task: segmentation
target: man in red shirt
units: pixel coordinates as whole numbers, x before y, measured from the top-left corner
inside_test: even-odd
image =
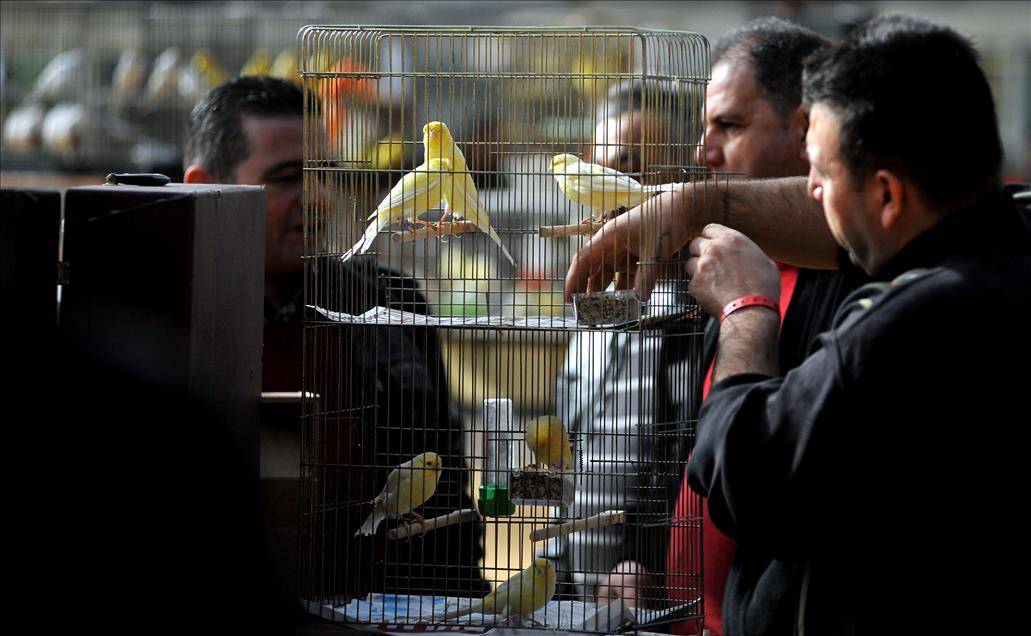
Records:
[[[774,18],[762,18],[749,23],[717,40],[712,53],[712,76],[706,99],[705,163],[712,171],[738,174],[752,179],[807,175],[810,170],[804,142],[809,120],[801,103],[802,61],[810,54],[829,45],[827,40],[805,28]],[[780,364],[784,374],[804,359],[814,336],[828,328],[839,302],[858,284],[833,270],[807,270],[780,264],[781,289],[780,304],[782,327],[780,338]],[[705,503],[688,490],[685,474],[674,515],[677,520],[702,517],[702,556],[704,629],[716,636],[721,635],[724,591],[735,550],[735,543],[714,526],[709,516],[697,508]],[[698,570],[698,564],[690,564],[690,529],[686,523],[676,523],[671,531],[667,586],[672,601],[686,602],[697,596],[687,575]],[[792,566],[776,563],[762,571],[738,571],[735,575],[754,581],[760,578],[784,581],[795,579]],[[718,336],[718,323],[711,320],[706,330],[704,400],[710,387],[713,357]],[[674,633],[695,633],[695,623],[683,623],[673,627]],[[776,608],[755,608],[756,614],[765,614]]]

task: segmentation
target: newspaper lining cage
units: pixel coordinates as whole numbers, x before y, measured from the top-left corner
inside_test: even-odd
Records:
[[[299,35],[305,98],[305,300],[299,593],[309,612],[352,625],[509,625],[608,633],[690,620],[701,631],[701,513],[696,495],[680,492],[698,410],[703,322],[674,255],[650,299],[643,303],[618,277],[614,287],[578,295],[569,307],[561,296],[565,273],[576,251],[610,218],[646,200],[707,177],[696,163],[709,67],[708,42],[696,34],[631,28],[321,27],[303,28]]]

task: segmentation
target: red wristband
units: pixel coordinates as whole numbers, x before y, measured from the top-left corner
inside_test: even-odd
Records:
[[[723,308],[719,317],[720,323],[730,314],[740,309],[751,306],[761,306],[772,310],[777,313],[779,318],[780,309],[778,302],[764,296],[756,295],[747,295],[732,301]]]

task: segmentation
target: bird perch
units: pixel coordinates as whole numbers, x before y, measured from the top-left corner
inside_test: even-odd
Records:
[[[478,232],[480,230],[474,223],[467,221],[443,223],[439,228],[435,225],[428,225],[412,230],[395,232],[391,234],[391,239],[395,242],[408,242],[433,238],[440,238],[453,235]]]
[[[592,235],[600,229],[606,222],[591,221],[587,223],[579,223],[571,225],[547,226],[543,226],[539,228],[538,233],[541,237],[548,238],[557,238],[571,236],[588,236]]]
[[[532,542],[563,536],[588,529],[624,523],[625,519],[625,512],[621,510],[609,510],[589,517],[535,530],[529,535]]]
[[[479,520],[480,516],[476,510],[470,509],[460,509],[445,515],[410,524],[401,525],[388,531],[385,536],[389,540],[395,540],[429,532],[435,529],[470,521]]]

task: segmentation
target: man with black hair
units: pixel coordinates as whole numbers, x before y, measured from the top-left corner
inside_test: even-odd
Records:
[[[266,319],[273,324],[299,319],[300,276],[304,248],[303,235],[303,94],[298,86],[288,81],[264,76],[250,76],[228,82],[212,90],[192,111],[188,128],[184,156],[184,183],[228,183],[264,185],[266,193]]]
[[[754,20],[724,35],[714,43],[711,56],[712,72],[706,98],[706,115],[705,162],[712,170],[765,178],[795,176],[809,171],[803,145],[809,118],[802,104],[802,64],[807,56],[830,45],[828,40],[808,29],[777,18],[768,18]]]
[[[1010,518],[1026,496],[1028,431],[1021,418],[1026,381],[1008,369],[1031,356],[1031,234],[1000,182],[1001,146],[991,92],[972,44],[950,29],[913,17],[888,15],[861,25],[840,44],[813,56],[806,64],[803,99],[811,115],[806,144],[811,166],[809,179],[732,184],[724,189],[723,205],[690,206],[693,185],[645,204],[614,221],[578,254],[567,278],[567,293],[582,288],[588,276],[620,271],[629,233],[643,237],[630,251],[644,262],[688,246],[692,295],[722,323],[712,391],[700,414],[698,441],[689,465],[691,487],[708,498],[708,508],[717,526],[758,555],[797,562],[804,570],[799,590],[728,587],[727,610],[748,608],[750,596],[761,595],[774,605],[794,604],[793,622],[767,626],[759,615],[727,611],[724,633],[1009,633],[1022,623],[1030,550],[1021,525]],[[861,268],[877,280],[848,297],[816,349],[798,368],[780,378],[777,357],[777,270],[766,255],[797,264]],[[646,295],[655,275],[650,269],[633,270],[639,290]],[[730,218],[737,229],[710,221]],[[804,205],[806,191],[816,205]]]
[[[706,96],[705,164],[713,171],[755,178],[769,178],[807,174],[809,166],[804,144],[809,117],[802,103],[802,64],[808,56],[831,45],[827,39],[803,27],[774,17],[751,21],[716,40],[712,52],[712,77]],[[848,293],[866,281],[864,276],[849,275],[837,270],[806,269],[778,262],[780,284],[779,302],[782,325],[779,336],[779,369],[783,375],[803,362],[818,334],[830,328],[835,311]],[[679,519],[702,517],[702,553],[704,629],[714,636],[721,636],[724,592],[733,565],[735,585],[749,587],[761,580],[765,586],[789,587],[800,583],[799,568],[791,562],[750,558],[747,547],[735,556],[735,544],[713,524],[712,517],[695,508],[699,502],[690,492],[685,471],[674,516]],[[667,582],[671,598],[685,603],[697,593],[691,586],[692,528],[680,523],[672,530]],[[703,399],[708,396],[720,324],[711,318],[706,326],[703,366],[707,371],[699,389]],[[793,612],[793,608],[763,606],[754,610],[762,613],[771,624],[790,619],[776,614]],[[694,633],[692,624],[674,626],[674,633]]]
[[[437,593],[483,596],[488,585],[479,572],[481,529],[471,524],[453,526],[387,547],[382,538],[368,539],[370,546],[356,546],[352,536],[371,507],[358,503],[371,500],[384,482],[391,467],[429,449],[441,455],[448,470],[441,477],[436,494],[420,512],[429,517],[472,506],[462,450],[461,421],[450,406],[436,329],[425,328],[369,327],[337,330],[320,340],[318,373],[309,370],[307,390],[317,393],[326,413],[304,424],[316,428],[319,443],[313,463],[321,488],[318,506],[340,512],[324,515],[305,533],[305,540],[319,546],[323,563],[337,559],[331,594],[360,595],[372,590],[405,593]],[[358,315],[376,305],[427,314],[426,302],[412,280],[377,264],[372,257],[345,263],[334,257],[312,259],[305,271],[303,221],[304,102],[301,88],[285,80],[259,76],[235,79],[213,89],[192,111],[188,132],[184,180],[189,183],[232,183],[265,185],[267,200],[265,336],[263,362],[263,391],[300,391],[304,281],[327,309]],[[316,203],[332,193],[318,191],[310,196]],[[357,468],[371,465],[383,467],[373,471]],[[372,416],[352,417],[359,410]]]

